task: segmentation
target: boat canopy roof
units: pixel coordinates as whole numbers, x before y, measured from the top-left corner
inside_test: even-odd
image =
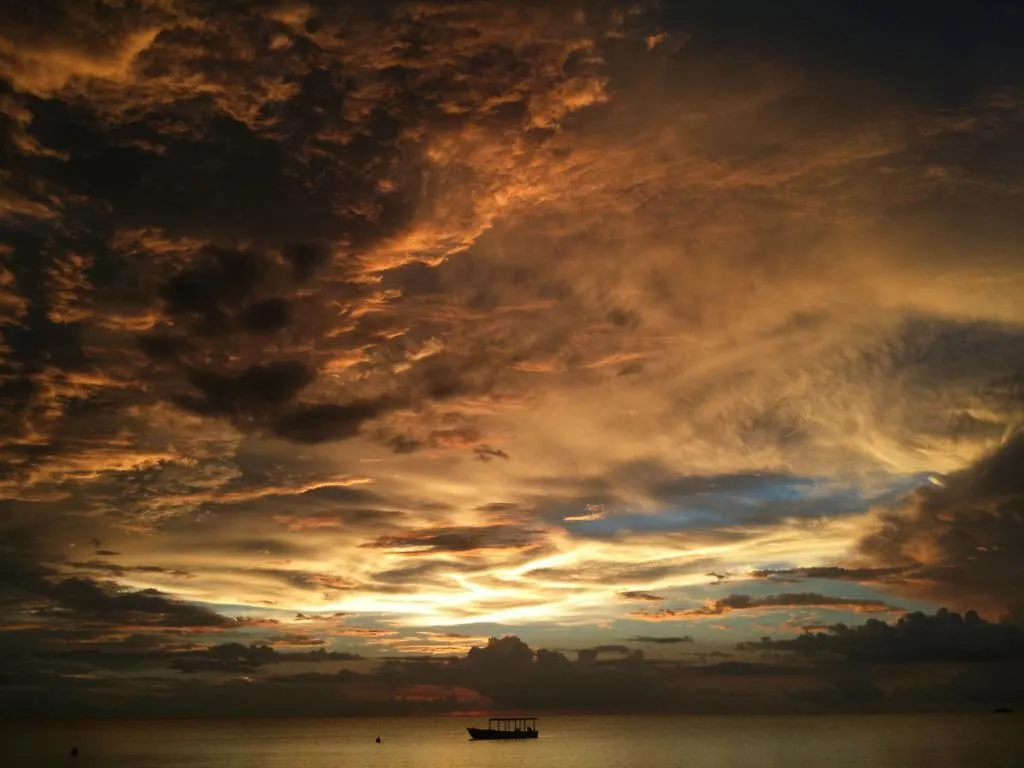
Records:
[[[489,728],[495,729],[519,730],[525,728],[536,728],[536,717],[495,717],[489,719]]]

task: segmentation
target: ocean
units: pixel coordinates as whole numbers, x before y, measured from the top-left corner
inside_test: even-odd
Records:
[[[104,721],[9,723],[0,726],[0,764],[8,768],[63,766],[75,768],[785,768],[1019,768],[1024,765],[1024,716],[1016,714],[971,715],[725,716],[713,717],[669,716],[546,716],[539,719],[540,738],[531,742],[470,742],[464,727],[480,723],[479,719],[448,717],[369,719],[190,720]],[[72,745],[80,748],[78,757],[69,756]]]

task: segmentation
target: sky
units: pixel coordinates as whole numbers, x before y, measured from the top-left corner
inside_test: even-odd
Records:
[[[986,707],[1024,701],[1024,231],[1024,59],[1018,44],[1024,9],[1002,1],[916,5],[863,0],[597,2],[322,0],[52,0],[0,8],[0,714],[330,714],[510,711],[775,711]]]

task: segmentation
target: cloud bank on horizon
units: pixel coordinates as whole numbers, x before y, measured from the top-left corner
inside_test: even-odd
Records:
[[[406,681],[411,701],[446,701],[454,708],[532,702],[471,672],[492,635],[523,637],[496,643],[530,666],[522,680],[572,680],[566,691],[619,691],[639,668],[652,681],[661,663],[697,669],[728,653],[706,690],[751,692],[819,651],[838,661],[814,672],[853,701],[877,702],[880,689],[854,691],[849,645],[926,625],[899,617],[972,610],[967,653],[928,662],[962,666],[989,653],[1018,666],[1017,636],[977,628],[1024,623],[1019,585],[1024,561],[1024,230],[1020,160],[1024,151],[1024,64],[1013,33],[1024,12],[995,1],[931,12],[930,25],[876,3],[805,2],[791,18],[751,2],[657,4],[130,0],[63,1],[0,9],[0,640],[12,702],[53,689],[84,706],[104,686],[221,686],[266,674],[334,675],[375,701],[379,673]],[[462,658],[446,673],[405,668],[423,655]],[[670,706],[673,690],[640,686],[636,706]],[[791,654],[783,667],[753,656]]]

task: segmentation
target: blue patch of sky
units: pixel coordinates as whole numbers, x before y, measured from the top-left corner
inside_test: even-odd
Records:
[[[662,505],[659,509],[639,511],[606,506],[607,516],[596,520],[567,521],[566,526],[575,535],[599,538],[612,536],[622,532],[664,532],[696,530],[725,526],[768,524],[784,518],[835,516],[863,512],[873,506],[890,506],[910,490],[927,482],[930,473],[888,476],[881,486],[876,481],[869,490],[857,483],[843,483],[824,478],[777,475],[723,476],[720,483],[710,482],[689,492],[672,493],[672,484],[666,484],[662,492]],[[684,489],[686,477],[678,486]]]

